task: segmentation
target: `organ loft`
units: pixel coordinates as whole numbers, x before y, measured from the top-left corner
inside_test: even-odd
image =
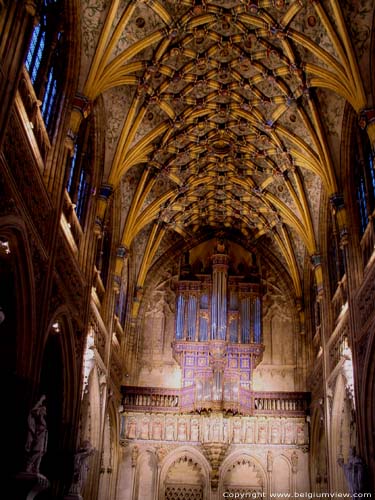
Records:
[[[262,343],[261,312],[261,286],[259,272],[256,265],[247,269],[247,276],[229,275],[230,258],[224,242],[219,240],[210,259],[210,274],[199,274],[193,275],[188,262],[182,268],[177,287],[176,323],[175,340],[173,344],[173,355],[181,367],[182,381],[181,408],[186,411],[190,409],[199,410],[238,412],[250,412],[250,394],[253,371],[261,360],[264,347]]]
[[[160,319],[160,308],[151,310],[143,327],[145,339],[140,349],[145,351],[144,363],[148,366],[140,369],[142,386],[124,385],[123,390],[123,406],[121,443],[130,453],[128,460],[137,453],[142,453],[152,443],[158,451],[158,456],[180,457],[180,452],[188,447],[195,450],[199,455],[191,462],[178,459],[170,465],[159,485],[158,493],[169,500],[186,494],[201,498],[208,494],[221,496],[224,491],[263,493],[267,487],[271,487],[273,466],[282,468],[288,459],[292,468],[289,473],[284,466],[284,488],[290,483],[301,488],[306,487],[309,429],[306,416],[309,400],[308,392],[296,391],[298,381],[294,378],[297,367],[296,353],[293,349],[280,360],[269,353],[278,346],[271,338],[271,328],[292,328],[292,318],[285,316],[282,322],[266,309],[277,307],[277,300],[267,289],[267,268],[256,253],[219,237],[198,245],[184,254],[175,275],[156,286],[155,296],[168,297],[173,304],[173,321],[168,321],[172,308],[164,306],[162,322]],[[133,486],[145,495],[148,491],[141,481],[145,474],[156,481],[158,465],[150,462],[134,478]],[[256,381],[257,366],[261,369],[263,358],[271,364],[275,380],[264,380],[260,373]],[[165,354],[164,363],[169,364],[169,373],[157,368],[159,351],[171,346],[169,353]],[[203,478],[205,473],[198,460],[200,453],[205,457],[211,470],[209,477]],[[264,474],[260,466],[245,454],[250,447],[268,472]],[[237,465],[228,467],[226,460],[231,456],[239,460]],[[193,470],[199,470],[203,476],[198,480]],[[265,339],[263,339],[263,323],[265,323]],[[270,278],[269,289],[275,286]],[[174,387],[167,387],[174,380]]]
[[[0,336],[2,496],[8,500],[221,500],[225,498],[372,498],[375,493],[375,8],[375,0],[0,0]]]

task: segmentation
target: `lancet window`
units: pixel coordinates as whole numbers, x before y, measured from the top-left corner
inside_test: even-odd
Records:
[[[50,135],[52,135],[55,123],[54,122],[61,92],[61,87],[63,80],[61,72],[63,68],[63,42],[62,9],[62,4],[61,0],[44,0],[42,5],[38,24],[34,28],[25,61],[25,66],[28,71],[37,97],[41,103],[41,112],[47,129]]]
[[[372,214],[375,207],[375,183],[374,160],[373,154],[369,140],[365,131],[358,130],[355,138],[354,149],[354,176],[359,219],[359,226],[360,236],[363,235],[369,222],[369,219]]]

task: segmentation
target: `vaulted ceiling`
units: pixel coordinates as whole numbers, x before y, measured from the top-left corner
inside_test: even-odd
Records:
[[[338,161],[337,152],[344,106],[347,102],[358,112],[367,106],[366,95],[360,74],[360,46],[367,44],[363,36],[371,22],[365,1],[311,0],[167,0],[83,0],[82,5],[82,54],[80,90],[90,101],[103,98],[105,113],[105,181],[122,191],[121,242],[127,248],[137,245],[137,285],[142,288],[149,268],[156,258],[182,238],[188,246],[202,231],[214,232],[222,230],[242,237],[252,245],[264,240],[289,272],[297,298],[302,294],[302,268],[306,253],[311,256],[318,252],[319,201],[322,188],[328,197],[337,192],[334,163]]]

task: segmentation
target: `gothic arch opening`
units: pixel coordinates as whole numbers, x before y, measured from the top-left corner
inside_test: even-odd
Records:
[[[265,473],[262,467],[254,457],[244,455],[238,457],[231,461],[231,463],[224,468],[221,481],[221,495],[226,492],[232,495],[244,493],[247,493],[261,496],[267,492],[267,483]]]
[[[161,500],[203,500],[204,496],[204,489],[205,481],[202,469],[199,463],[186,454],[179,456],[170,466],[165,478]]]

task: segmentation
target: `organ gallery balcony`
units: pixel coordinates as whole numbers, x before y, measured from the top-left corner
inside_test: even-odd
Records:
[[[302,417],[306,415],[309,404],[309,392],[270,392],[250,391],[239,389],[238,396],[222,401],[215,406],[215,402],[210,399],[206,402],[196,397],[197,388],[193,386],[180,389],[146,387],[122,386],[123,400],[122,404],[125,412],[180,413],[208,413],[219,411],[226,413],[257,416]]]

